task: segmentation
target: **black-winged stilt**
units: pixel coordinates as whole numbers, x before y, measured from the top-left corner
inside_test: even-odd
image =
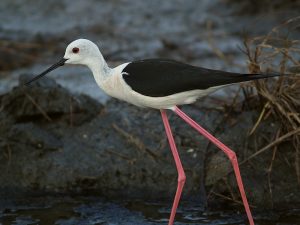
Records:
[[[204,96],[226,85],[247,81],[277,76],[279,74],[243,74],[227,72],[202,68],[189,65],[171,60],[159,59],[149,59],[125,63],[114,68],[109,68],[96,44],[86,39],[78,39],[69,44],[66,49],[64,57],[60,61],[49,68],[42,73],[26,83],[27,85],[45,75],[51,71],[65,64],[79,64],[88,66],[92,72],[97,83],[108,95],[128,102],[141,107],[147,107],[160,109],[167,136],[177,169],[178,173],[178,184],[169,220],[169,225],[173,224],[176,212],[186,178],[174,140],[165,110],[169,109],[173,111],[187,123],[212,142],[226,154],[232,163],[237,182],[250,225],[254,224],[253,218],[251,213],[244,189],[236,155],[231,149],[226,146],[204,129],[177,107],[178,105],[189,104],[193,103],[199,98]]]

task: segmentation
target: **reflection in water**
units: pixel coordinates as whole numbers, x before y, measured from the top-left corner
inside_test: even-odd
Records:
[[[47,225],[93,225],[108,224],[115,225],[119,224],[126,225],[134,224],[136,225],[149,224],[153,225],[160,224],[165,224],[169,215],[170,209],[168,205],[163,203],[135,201],[118,202],[110,203],[96,197],[76,197],[72,198],[60,197],[54,197],[52,198],[43,198],[29,199],[11,203],[6,206],[1,205],[0,220],[0,225],[40,225],[38,224]],[[243,215],[232,211],[218,212],[201,211],[201,207],[192,206],[187,202],[183,202],[176,218],[176,225],[199,224],[223,224],[230,225],[247,224],[247,218]],[[293,225],[300,224],[300,209],[287,212],[273,213],[268,213],[260,214],[255,216],[256,224],[263,225],[283,224],[288,225]]]

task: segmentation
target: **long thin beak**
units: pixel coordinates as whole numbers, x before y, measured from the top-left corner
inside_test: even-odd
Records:
[[[63,66],[68,59],[62,58],[61,60],[53,65],[43,72],[32,79],[25,83],[26,86],[30,85],[32,82],[44,76],[51,71],[61,66]]]

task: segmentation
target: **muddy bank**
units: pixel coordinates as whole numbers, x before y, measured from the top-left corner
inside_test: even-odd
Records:
[[[159,111],[138,108],[112,99],[105,106],[84,95],[74,95],[51,79],[47,78],[39,81],[29,88],[18,86],[8,93],[0,97],[1,110],[0,169],[0,194],[3,199],[13,196],[35,195],[45,193],[67,193],[82,194],[93,193],[109,197],[117,197],[151,199],[168,199],[173,197],[176,188],[177,174],[164,132]],[[222,153],[186,125],[176,116],[169,113],[170,119],[187,176],[187,180],[183,195],[186,200],[197,195],[196,201],[204,207],[208,205],[215,208],[234,203],[240,200],[229,162]],[[241,171],[250,203],[260,208],[291,209],[299,205],[299,187],[297,183],[290,144],[286,143],[279,146],[278,154],[274,161],[270,181],[266,172],[272,158],[272,151],[267,151],[241,166]],[[266,122],[259,127],[256,137],[248,137],[248,132],[257,116],[253,111],[233,112],[224,121],[224,112],[213,108],[206,99],[199,110],[199,105],[182,107],[185,111],[237,152],[240,163],[259,148],[269,143],[264,138],[275,132],[277,124]],[[21,82],[29,77],[21,77]]]

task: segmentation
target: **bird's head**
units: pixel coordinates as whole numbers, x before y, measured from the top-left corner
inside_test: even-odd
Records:
[[[94,59],[99,59],[99,55],[101,54],[97,45],[93,43],[93,42],[86,39],[79,39],[72,42],[67,46],[64,57],[63,57],[66,61],[65,60],[65,64],[74,64],[89,65],[90,61]]]
[[[64,57],[56,63],[43,72],[27,82],[26,81],[26,85],[28,85],[32,82],[44,76],[51,71],[57,68],[66,64],[76,64],[85,65],[91,68],[95,62],[97,62],[101,64],[99,66],[104,63],[104,60],[102,55],[99,49],[96,44],[93,43],[93,42],[86,39],[77,39],[69,44],[66,49]]]

